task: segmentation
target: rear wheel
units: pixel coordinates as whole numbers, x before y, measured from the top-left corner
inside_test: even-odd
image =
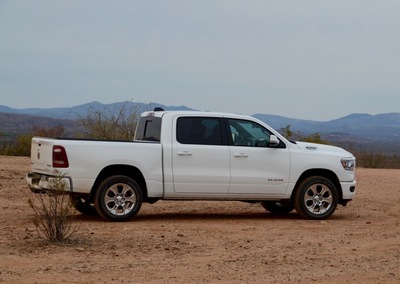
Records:
[[[338,201],[338,192],[336,187],[329,179],[322,177],[317,176],[315,177],[310,177],[302,181],[298,186],[295,193],[294,200],[294,206],[297,212],[306,218],[311,219],[324,219],[332,215],[337,207]]]
[[[116,175],[117,176],[112,176],[104,180],[100,185],[95,196],[95,206],[98,213],[104,218],[111,221],[124,221],[128,220],[137,214],[141,207],[143,198],[142,196],[142,192],[139,185],[132,179],[126,176]]]
[[[292,210],[293,212],[294,207],[293,203],[289,201],[262,201],[261,204],[265,210],[266,209],[270,213],[282,215],[290,213]]]

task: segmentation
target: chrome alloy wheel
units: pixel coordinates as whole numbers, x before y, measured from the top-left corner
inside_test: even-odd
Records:
[[[117,216],[126,215],[130,213],[133,209],[137,201],[137,197],[133,188],[127,184],[123,183],[117,183],[108,188],[104,196],[104,203],[108,211],[113,215]]]
[[[330,209],[333,204],[333,197],[331,189],[326,185],[321,183],[317,183],[311,185],[305,192],[304,199],[304,203],[307,210],[312,214],[321,215],[325,213],[330,210]]]

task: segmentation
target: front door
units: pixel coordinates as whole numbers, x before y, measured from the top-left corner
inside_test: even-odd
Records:
[[[262,194],[269,198],[284,197],[288,184],[290,164],[290,158],[288,149],[282,141],[278,147],[268,147],[269,138],[272,133],[267,129],[258,123],[251,121],[236,119],[228,119],[228,126],[232,139],[230,150],[231,162],[231,180],[229,193],[236,194],[244,193],[257,194]]]

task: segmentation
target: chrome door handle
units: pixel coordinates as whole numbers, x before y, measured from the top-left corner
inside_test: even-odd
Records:
[[[239,158],[247,158],[248,156],[248,154],[246,153],[236,153],[235,152],[234,157]]]
[[[178,154],[178,156],[191,156],[192,154],[192,152],[188,151],[179,151]]]

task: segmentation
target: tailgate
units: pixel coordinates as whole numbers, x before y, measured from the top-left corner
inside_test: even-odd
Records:
[[[36,172],[45,173],[49,173],[53,170],[52,166],[52,162],[53,140],[46,138],[35,137],[32,139],[31,150],[31,165],[32,171]]]

